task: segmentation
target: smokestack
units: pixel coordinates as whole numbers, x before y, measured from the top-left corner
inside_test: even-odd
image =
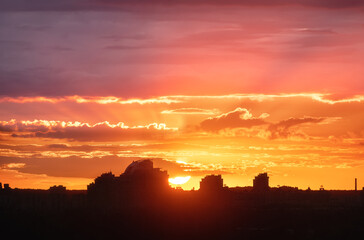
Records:
[[[357,191],[357,178],[355,178],[355,191]]]

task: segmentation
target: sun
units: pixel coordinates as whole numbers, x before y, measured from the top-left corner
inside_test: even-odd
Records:
[[[192,176],[188,176],[184,177],[181,177],[169,178],[169,181],[170,183],[178,185],[183,184],[189,181],[191,177]]]

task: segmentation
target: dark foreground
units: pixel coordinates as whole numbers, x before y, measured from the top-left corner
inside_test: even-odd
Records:
[[[56,192],[41,190],[22,190],[14,189],[8,192],[0,192],[0,218],[1,234],[16,239],[23,237],[38,239],[214,239],[361,239],[364,235],[363,191],[294,191],[272,190],[266,193],[259,193],[228,190],[217,193],[205,193],[197,191],[187,192],[176,190],[158,195],[140,193],[115,199],[110,196],[95,198],[82,191],[70,191]]]

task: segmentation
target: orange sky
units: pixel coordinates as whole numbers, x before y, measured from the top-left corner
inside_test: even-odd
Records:
[[[155,99],[121,100],[109,103],[97,102],[99,98],[87,97],[88,101],[77,102],[75,96],[66,100],[50,102],[45,99],[31,98],[25,100],[20,98],[4,99],[1,103],[2,109],[12,106],[15,115],[22,113],[24,104],[33,115],[28,117],[31,121],[16,119],[0,121],[1,143],[2,181],[9,182],[18,187],[36,187],[47,188],[50,183],[57,183],[76,188],[84,188],[86,184],[101,173],[110,170],[119,174],[133,160],[141,158],[155,158],[155,166],[168,170],[171,177],[182,176],[192,176],[191,180],[183,186],[186,188],[197,187],[201,177],[207,174],[222,174],[228,186],[242,186],[251,185],[252,178],[259,172],[267,171],[271,178],[271,186],[284,185],[317,188],[321,186],[334,189],[349,189],[353,187],[353,179],[361,177],[363,170],[363,108],[364,102],[362,96],[332,100],[329,95],[311,94],[285,94],[273,95],[251,94],[238,94],[234,95],[202,96],[166,96]],[[53,109],[48,112],[51,119],[61,120],[37,120],[37,109]],[[123,118],[123,122],[116,121]]]
[[[130,1],[105,0],[50,2],[34,0],[33,5],[15,1],[6,1],[0,15],[0,181],[21,188],[48,188],[52,185],[62,184],[72,189],[85,189],[88,183],[103,172],[111,171],[119,175],[131,161],[143,158],[153,158],[155,165],[168,171],[171,177],[192,176],[183,189],[198,188],[200,179],[207,174],[222,174],[227,186],[250,186],[254,176],[261,172],[268,172],[271,186],[285,185],[316,189],[322,185],[329,189],[354,189],[354,178],[358,178],[359,189],[364,186],[364,67],[364,10],[360,1],[341,2],[337,1],[297,1],[295,5],[286,0],[249,2],[230,0],[225,2],[197,0],[168,4],[163,0],[140,1],[138,5]]]

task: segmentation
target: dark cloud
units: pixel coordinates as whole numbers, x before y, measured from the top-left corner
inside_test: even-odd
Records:
[[[52,148],[61,149],[65,149],[69,148],[69,146],[65,144],[49,144],[51,145],[47,145],[47,147]]]
[[[86,72],[78,72],[59,67],[52,67],[48,66],[44,67],[34,67],[15,70],[8,70],[4,67],[0,65],[0,85],[2,86],[0,89],[0,96],[65,96],[78,95],[91,96],[120,95],[127,96],[133,92],[137,91],[137,84],[130,82],[122,82],[113,76],[106,74],[110,78],[106,80],[98,75],[99,73],[92,76],[86,76]],[[65,52],[73,52],[73,50],[59,50],[61,49],[55,50],[52,51]],[[142,80],[137,77],[136,82],[140,82]],[[18,59],[19,61],[23,61],[22,59]],[[15,66],[15,63],[11,65]]]
[[[313,124],[322,122],[328,118],[322,117],[313,117],[291,118],[281,121],[277,123],[272,123],[265,121],[265,118],[269,116],[267,113],[263,113],[260,117],[253,117],[251,113],[247,109],[243,108],[238,108],[233,111],[226,113],[216,117],[212,117],[207,119],[200,123],[201,129],[205,131],[216,132],[220,130],[227,129],[237,129],[239,128],[244,129],[251,128],[257,126],[264,126],[265,131],[267,131],[270,139],[286,138],[293,136],[307,137],[304,133],[297,130],[297,126],[305,124]]]
[[[69,88],[70,84],[69,80],[65,80],[60,77],[64,74],[65,70],[51,68],[47,67],[48,68],[27,68],[19,70],[12,70],[0,69],[0,83],[3,87],[0,90],[0,95],[9,96],[40,96],[38,95],[56,96],[69,93]],[[79,82],[75,82],[73,89],[81,88]],[[49,76],[53,76],[51,81],[49,80]],[[71,92],[72,95],[72,89]]]
[[[71,155],[72,153],[80,155],[84,153],[88,153],[96,151],[109,152],[113,154],[117,154],[121,152],[130,151],[134,153],[141,154],[146,151],[156,151],[154,150],[162,151],[195,150],[205,150],[205,146],[183,143],[168,142],[166,143],[161,143],[139,144],[93,144],[89,145],[85,144],[80,145],[62,144],[62,143],[43,145],[27,145],[19,144],[15,145],[9,144],[0,144],[0,150],[14,150],[20,155],[24,153],[35,153],[45,151],[51,151],[57,153],[57,152],[68,151]]]
[[[51,26],[45,25],[38,26],[36,25],[24,24],[17,27],[17,28],[23,31],[28,31],[43,32],[51,29]]]
[[[34,45],[31,43],[27,41],[11,40],[0,40],[0,51],[3,52],[6,50],[17,51],[25,51],[32,50],[34,49]]]
[[[2,0],[2,5],[0,9],[3,11],[48,11],[52,10],[61,11],[100,10],[124,10],[124,7],[149,5],[149,7],[154,6],[169,6],[173,5],[192,6],[205,5],[212,6],[216,5],[221,6],[227,6],[231,5],[236,6],[275,6],[296,5],[309,7],[330,8],[347,8],[360,7],[364,6],[364,0],[298,0],[294,1],[290,0],[172,0],[174,1],[166,0],[61,0],[63,1],[55,0]]]
[[[62,131],[46,132],[47,133],[39,132],[29,135],[32,137],[46,138],[67,139],[77,141],[117,141],[140,140],[151,140],[164,139],[167,134],[162,130],[141,128],[139,129],[113,129],[101,127],[94,127],[96,128],[83,127],[79,128],[77,127],[66,128],[66,129]],[[27,135],[18,135],[18,137],[27,137]]]
[[[117,42],[121,40],[127,39],[138,40],[147,40],[151,38],[149,37],[152,37],[147,34],[141,33],[137,33],[123,32],[125,33],[110,35],[106,35],[100,38],[103,38],[101,39],[111,40],[115,42]]]
[[[34,0],[30,1],[26,0],[3,0],[1,6],[0,11],[50,11],[54,10],[59,11],[68,11],[85,10],[97,9],[90,3],[94,1],[92,0],[91,1],[83,0],[64,0],[60,1],[56,0]],[[87,3],[89,2],[89,6]]]
[[[14,120],[12,120],[8,122],[6,121],[0,121],[0,132],[10,133],[13,132],[47,132],[49,129],[50,128],[46,126],[41,124],[28,124],[24,122],[18,122]]]
[[[80,125],[68,124],[56,121],[52,122],[46,121],[20,122],[13,120],[8,122],[4,121],[0,123],[0,132],[11,133],[11,137],[30,138],[48,138],[65,139],[73,141],[117,141],[140,140],[159,140],[167,138],[173,134],[175,130],[173,129],[166,128],[165,125],[152,124],[140,127],[127,127],[122,124],[115,125],[111,125],[107,122],[91,125],[85,123]]]
[[[165,110],[160,113],[165,114],[176,114],[183,115],[187,114],[196,115],[214,115],[219,112],[218,111],[217,109],[210,109],[192,108],[181,108],[177,109]]]
[[[190,90],[181,79],[181,87],[177,89],[172,87],[167,90],[155,87],[154,75],[151,79],[141,75],[152,70],[137,68],[140,64],[144,65],[175,64],[185,64],[185,61],[179,59],[173,60],[173,54],[134,54],[128,58],[122,57],[119,64],[124,64],[117,67],[121,73],[117,75],[107,72],[105,63],[100,63],[93,69],[90,68],[86,69],[80,61],[75,62],[74,66],[82,66],[80,71],[65,68],[64,66],[56,67],[36,67],[13,70],[9,70],[0,64],[0,96],[11,96],[15,97],[24,96],[46,96],[53,97],[78,95],[83,96],[121,96],[124,98],[147,97],[151,97],[162,94],[169,94],[172,88],[175,94],[179,94],[178,90],[182,89],[183,91]],[[110,46],[112,50],[122,50],[123,46]],[[21,63],[28,64],[28,62],[18,57],[17,61]],[[66,51],[52,50],[64,53],[73,52],[73,50]],[[123,50],[129,50],[134,48],[125,47]],[[159,81],[160,86],[164,84],[164,81]],[[0,55],[0,60],[6,58]],[[14,63],[10,66],[20,66]],[[140,72],[132,72],[135,69]],[[128,64],[134,65],[131,68]],[[89,59],[94,59],[94,55]],[[88,60],[84,62],[89,64]],[[116,68],[114,66],[109,68]]]
[[[308,123],[319,123],[325,120],[327,118],[317,117],[304,117],[302,118],[290,118],[286,120],[281,121],[275,124],[271,124],[268,128],[268,130],[270,133],[270,139],[285,138],[290,137],[288,136],[303,135],[298,133],[293,129],[296,126]]]
[[[229,46],[234,45],[242,47],[247,40],[253,40],[262,38],[270,36],[268,34],[278,30],[276,29],[263,29],[265,30],[260,29],[255,32],[251,30],[241,29],[226,29],[224,30],[204,31],[187,35],[173,41],[173,43],[169,43],[169,46],[173,47],[184,46],[194,47],[201,48],[201,46],[214,46],[212,45],[221,46]]]
[[[55,46],[50,49],[52,49],[56,51],[74,51],[74,49],[67,47],[59,46]]]
[[[124,148],[117,144],[118,145],[101,145],[103,146],[95,145],[97,146],[89,145],[72,145],[57,143],[59,144],[38,145],[40,144],[34,145],[25,145],[19,144],[15,145],[9,144],[0,144],[0,149],[7,150],[13,150],[17,152],[20,156],[23,153],[35,153],[43,151],[50,151],[54,152],[65,151],[78,151],[86,153],[94,151],[120,151],[124,150]],[[131,148],[131,145],[127,147]]]
[[[128,5],[132,3],[135,4],[158,4],[169,5],[173,4],[177,5],[228,5],[251,6],[273,6],[292,5],[296,5],[312,7],[333,8],[348,8],[355,7],[364,6],[364,0],[344,0],[346,1],[338,0],[294,0],[296,1],[288,0],[176,0],[172,1],[168,0],[109,0],[96,0],[100,2],[107,4],[113,4]]]
[[[223,114],[219,116],[207,119],[200,123],[201,130],[215,132],[223,129],[242,128],[250,128],[255,126],[267,124],[263,119],[269,115],[263,114],[257,118],[252,116],[248,110],[244,108],[238,108],[233,111]]]
[[[325,84],[330,78],[328,73],[340,71],[336,66],[323,64],[319,71],[314,70],[317,65],[312,61],[348,61],[360,59],[360,51],[351,48],[359,48],[362,41],[361,34],[355,35],[345,31],[360,25],[362,21],[360,12],[351,15],[350,11],[341,14],[336,20],[334,11],[319,11],[301,10],[287,11],[282,15],[274,9],[270,10],[261,9],[249,10],[211,8],[211,12],[203,10],[209,8],[194,8],[188,11],[173,11],[172,7],[148,12],[146,7],[145,15],[114,12],[91,12],[75,14],[67,12],[57,12],[17,14],[1,14],[0,53],[0,95],[9,96],[121,96],[125,98],[178,94],[201,94],[201,90],[190,87],[204,84],[204,94],[224,94],[241,91],[246,92],[274,93],[287,92],[317,92],[323,88],[314,84],[307,84],[306,79],[323,78],[321,82],[327,92],[348,91],[362,89],[358,80],[353,80],[343,88],[337,84]],[[285,84],[290,75],[295,71],[300,72],[302,62],[308,63],[304,82],[300,73],[295,84]],[[356,74],[362,75],[359,68],[352,66],[354,79]],[[344,75],[332,73],[341,81],[347,83]],[[266,63],[269,67],[264,71],[260,70]],[[205,82],[213,77],[220,80]],[[65,0],[61,4],[77,2]],[[191,71],[183,70],[187,67],[194,67]],[[342,58],[336,53],[348,55]],[[36,0],[30,2],[37,6]],[[273,84],[265,84],[269,80]],[[339,34],[333,34],[336,30]]]
[[[0,124],[0,132],[10,133],[16,131],[16,126],[14,125],[4,125]]]

